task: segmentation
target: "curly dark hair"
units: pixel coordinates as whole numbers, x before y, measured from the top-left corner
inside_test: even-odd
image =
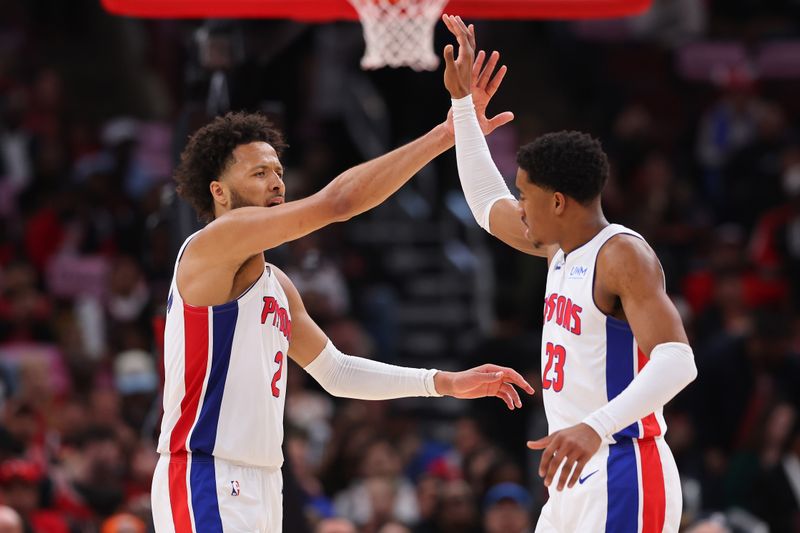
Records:
[[[560,192],[585,205],[599,196],[608,178],[609,172],[609,164],[607,156],[598,140],[585,133],[574,131],[561,131],[543,135],[532,142],[521,147],[517,155],[517,163],[522,170],[526,171],[531,182],[545,189]]]
[[[194,133],[189,140],[181,155],[180,162],[174,174],[178,194],[189,202],[196,211],[201,220],[208,222],[214,218],[214,204],[209,188],[211,182],[219,179],[220,175],[233,163],[233,153],[237,146],[262,141],[271,145],[279,155],[286,145],[282,135],[268,118],[259,113],[229,112],[223,116],[217,117]]]

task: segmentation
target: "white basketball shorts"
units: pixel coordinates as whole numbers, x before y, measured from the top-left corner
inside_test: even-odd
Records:
[[[604,444],[585,466],[577,483],[571,488],[566,487],[561,491],[556,490],[560,471],[556,475],[549,489],[549,499],[542,510],[535,533],[565,533],[569,532],[604,533],[678,533],[682,507],[682,496],[678,471],[669,448],[662,438],[650,439],[626,439],[610,446]]]
[[[155,533],[282,533],[282,479],[280,469],[238,465],[221,459],[199,454],[171,455],[164,454],[160,457],[154,473],[151,495]]]

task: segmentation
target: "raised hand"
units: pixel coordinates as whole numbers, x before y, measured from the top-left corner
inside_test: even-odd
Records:
[[[473,62],[471,68],[469,85],[478,121],[484,135],[488,135],[497,128],[513,120],[514,116],[510,111],[503,112],[491,118],[487,118],[486,111],[489,103],[501,84],[507,71],[507,67],[503,65],[497,70],[497,66],[500,56],[499,52],[493,51],[486,62],[486,53],[481,50]],[[463,66],[457,63],[463,58],[460,44],[459,59],[447,64],[448,52],[446,47],[445,52],[446,67],[445,76],[445,84],[449,83],[448,79],[456,79],[459,84]],[[460,18],[445,15],[443,19],[454,34],[458,31],[453,29]],[[452,122],[452,111],[450,111],[444,126],[450,134],[454,136],[454,128]],[[470,25],[467,31],[470,38],[469,46],[474,46],[475,42],[474,26]],[[452,60],[452,45],[448,45],[450,49],[449,55]],[[448,67],[451,71],[448,78]],[[458,77],[454,74],[458,69]],[[454,91],[450,91],[452,96]]]
[[[489,102],[497,91],[502,82],[507,71],[507,67],[503,65],[495,72],[500,55],[496,50],[492,52],[487,63],[483,66],[486,55],[482,49],[474,61],[471,78],[471,89],[473,102],[478,120],[484,135],[487,135],[497,128],[513,120],[514,116],[510,111],[503,112],[491,118],[487,118],[486,111]]]
[[[586,464],[600,447],[602,440],[595,430],[586,424],[581,423],[553,433],[541,439],[527,442],[528,449],[544,449],[541,460],[538,473],[544,480],[545,485],[549,488],[559,467],[563,462],[563,465],[557,487],[560,492],[565,486],[572,488],[578,480]]]
[[[444,50],[445,66],[444,83],[452,98],[462,98],[470,93],[471,75],[475,52],[475,43],[474,26],[467,27],[460,17],[444,14],[442,19],[447,27],[456,38],[459,46],[457,59],[454,55],[454,48],[452,44],[448,44]]]
[[[437,391],[441,394],[463,399],[471,399],[485,397],[497,397],[504,401],[510,410],[514,409],[522,405],[520,397],[514,385],[520,388],[529,394],[533,394],[534,390],[522,376],[511,368],[490,364],[486,364],[478,367],[460,372],[438,372],[434,378]]]

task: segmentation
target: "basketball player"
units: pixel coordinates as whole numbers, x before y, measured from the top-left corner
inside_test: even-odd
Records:
[[[536,532],[678,532],[682,501],[677,468],[663,437],[666,430],[661,407],[696,377],[696,366],[678,313],[665,292],[663,273],[656,255],[638,233],[605,220],[599,196],[609,173],[608,161],[598,142],[582,132],[562,132],[545,135],[519,149],[516,182],[521,198],[514,199],[493,162],[474,112],[470,84],[475,40],[473,27],[467,27],[459,17],[444,16],[444,21],[459,43],[458,59],[454,59],[452,44],[445,49],[445,84],[452,97],[458,169],[464,193],[477,222],[492,235],[522,252],[547,258],[548,265],[541,358],[543,399],[549,426],[549,436],[527,443],[530,449],[544,449],[539,471],[551,493],[538,522]],[[491,74],[498,57],[493,53],[486,70]]]
[[[231,113],[214,120],[191,136],[176,173],[180,193],[209,224],[186,240],[178,254],[168,300],[165,337],[164,417],[157,451],[161,454],[153,479],[152,504],[157,532],[281,532],[282,423],[286,389],[286,359],[291,357],[334,396],[373,400],[418,396],[453,396],[458,398],[499,397],[512,409],[522,405],[514,384],[532,395],[532,387],[514,370],[490,364],[456,373],[393,366],[340,353],[307,313],[297,289],[281,270],[265,262],[263,252],[330,224],[348,219],[383,202],[428,162],[454,144],[450,120],[415,141],[341,174],[321,191],[305,199],[286,203],[280,151],[284,146],[280,133],[260,114]],[[511,119],[510,113],[487,119],[482,112],[480,120],[487,133]],[[487,103],[502,76],[483,85],[483,103]]]

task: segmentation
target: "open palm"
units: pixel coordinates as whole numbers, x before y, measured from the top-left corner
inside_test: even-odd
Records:
[[[473,65],[471,91],[477,117],[483,133],[487,135],[499,127],[513,120],[514,116],[512,112],[508,111],[499,114],[491,118],[487,118],[486,111],[488,104],[498,89],[507,71],[507,67],[503,65],[495,72],[500,55],[498,51],[493,51],[485,65],[483,65],[486,55],[482,49],[478,54]]]

